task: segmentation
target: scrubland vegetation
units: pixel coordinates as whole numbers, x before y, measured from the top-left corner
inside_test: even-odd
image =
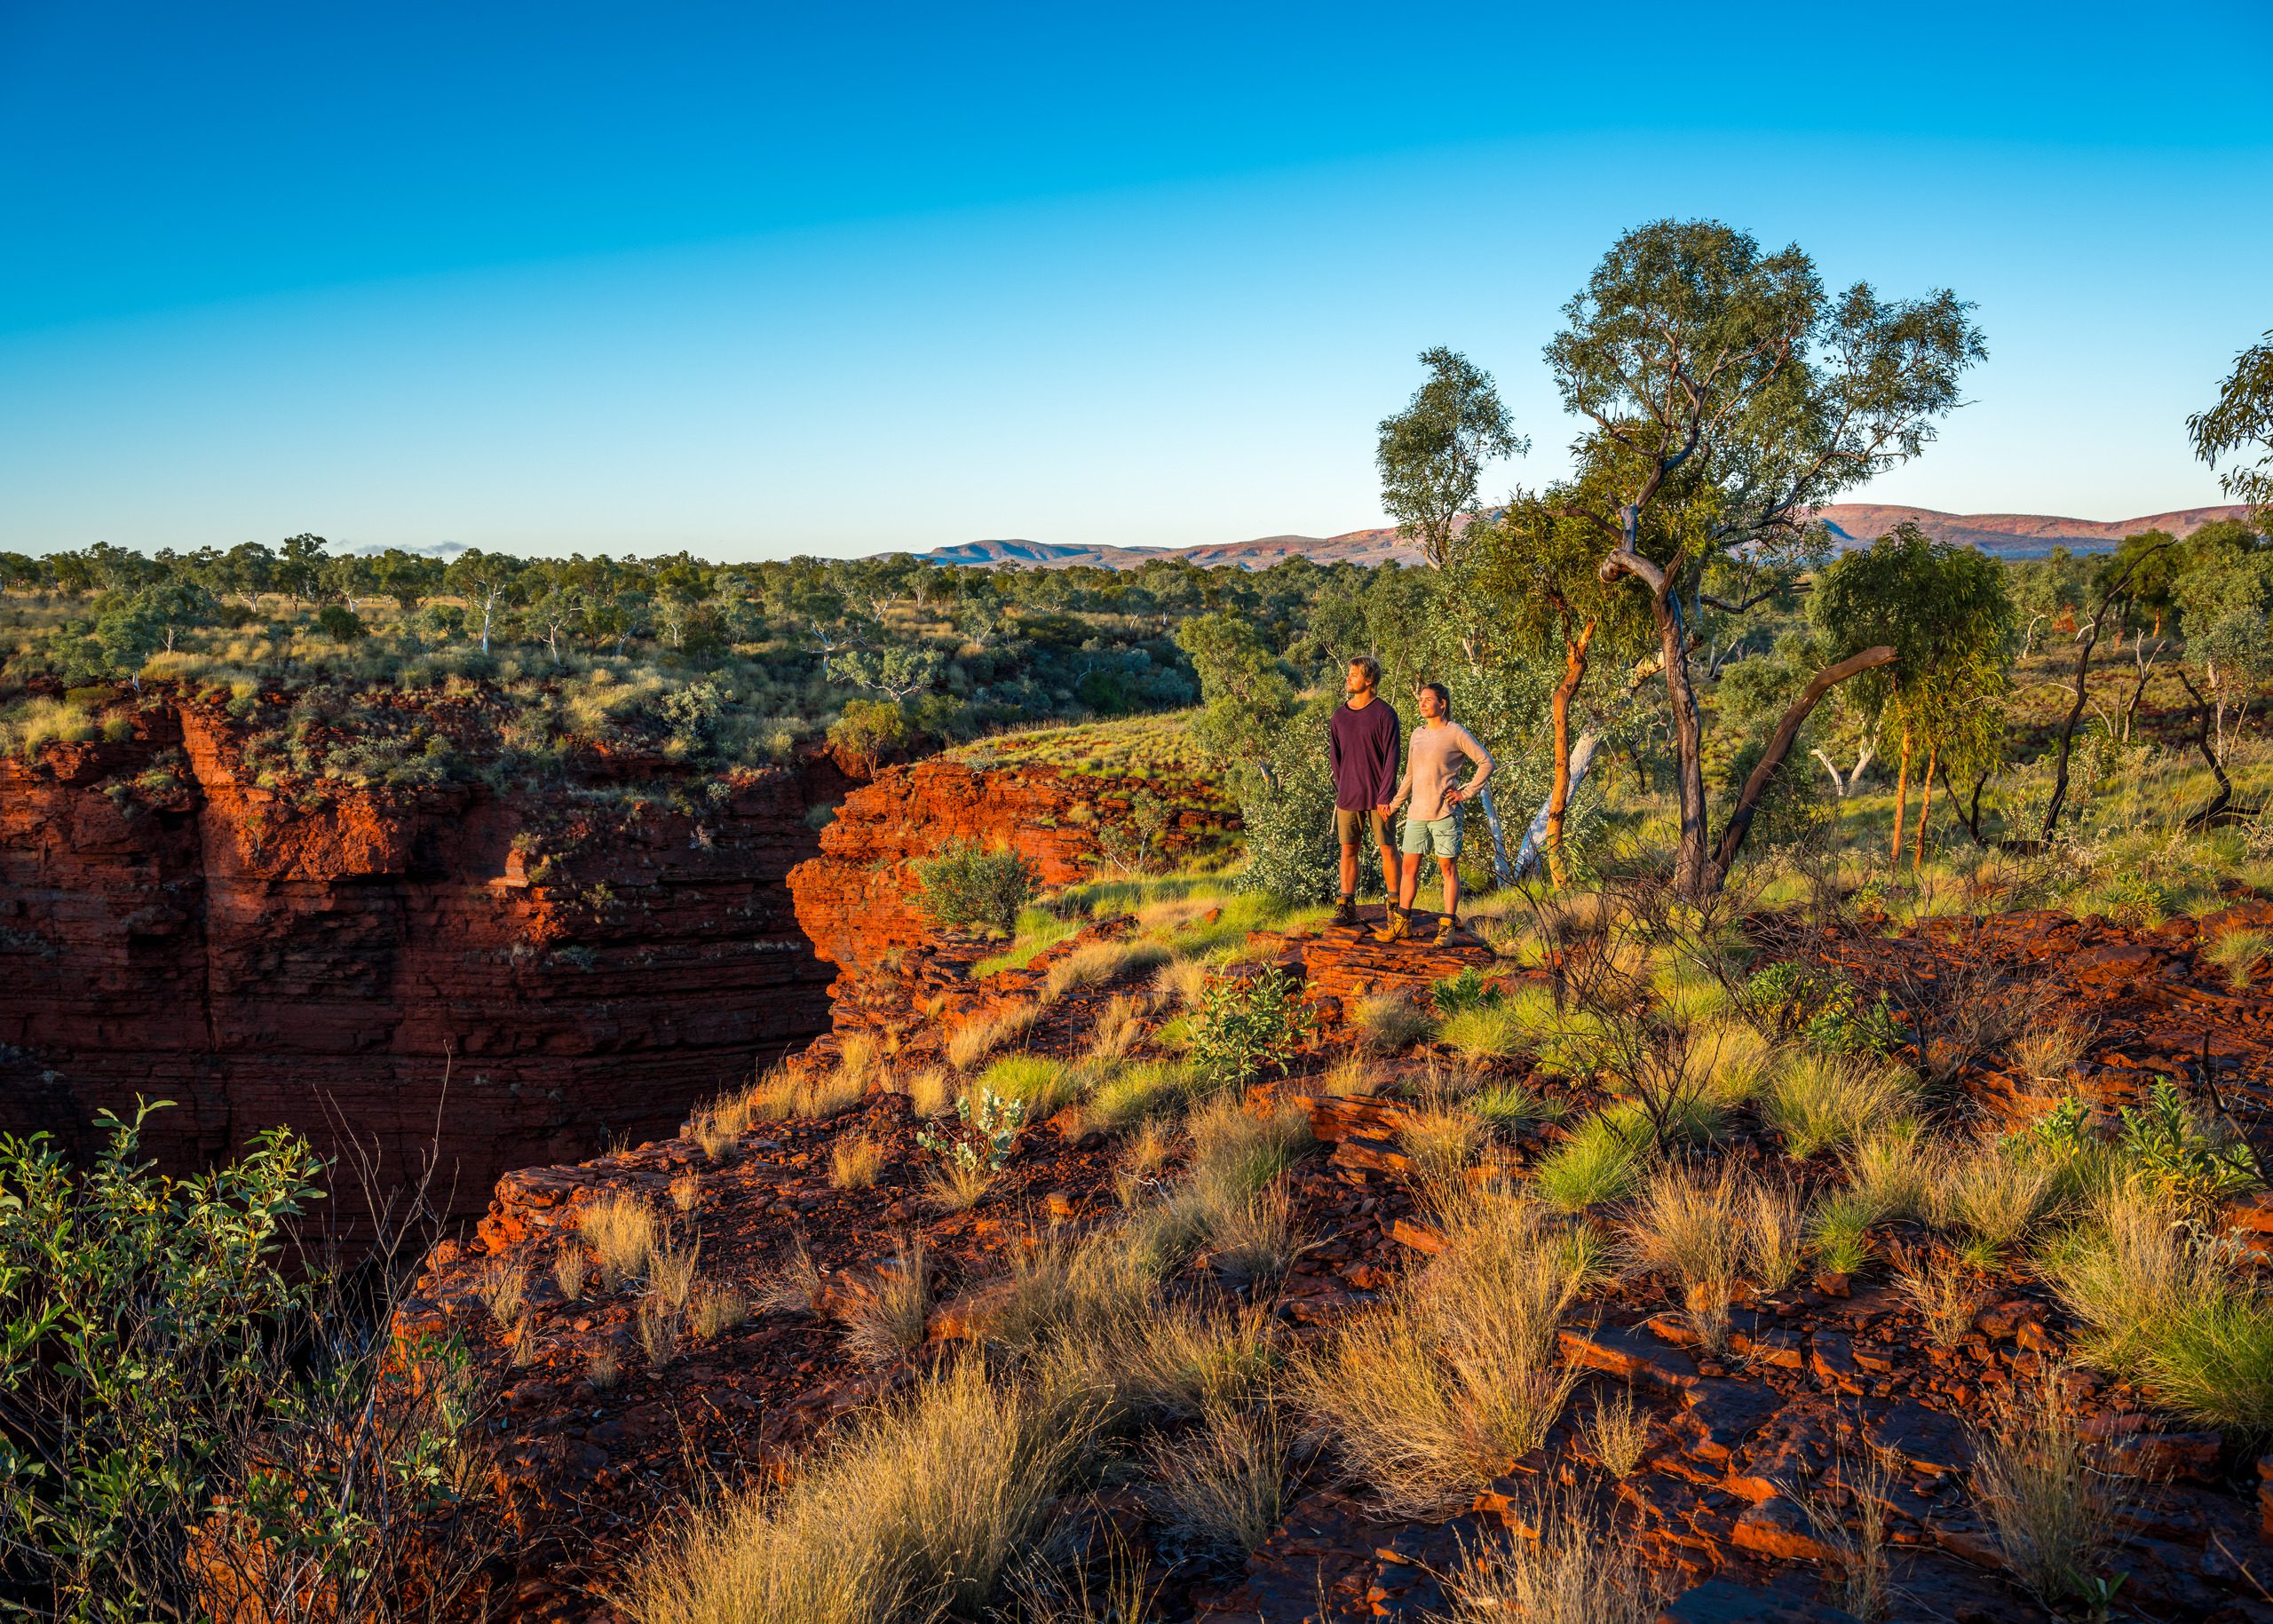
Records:
[[[576,1401],[664,1378],[762,1316],[796,1316],[874,1383],[791,1456],[702,1462],[609,1593],[640,1624],[1146,1619],[1167,1571],[1230,1580],[1304,1493],[1334,1485],[1386,1525],[1436,1525],[1498,1494],[1507,1525],[1442,1571],[1445,1610],[1459,1620],[1650,1620],[1675,1581],[1639,1545],[1621,1485],[1677,1443],[1669,1403],[1572,1355],[1613,1309],[1715,1382],[1743,1372],[1766,1320],[1883,1287],[1882,1318],[1918,1347],[1954,1351],[2013,1293],[2055,1311],[2061,1340],[1980,1375],[1960,1498],[2012,1583],[2044,1607],[2104,1617],[2123,1582],[2103,1439],[2079,1428],[2071,1382],[2109,1382],[2174,1426],[2219,1430],[2224,1470],[2273,1443],[2273,1287],[2222,1217],[2263,1176],[2210,1073],[2099,1081],[2088,1014],[2048,1002],[2047,971],[1996,946],[1995,917],[2041,907],[2142,930],[2273,891],[2273,763],[2260,692],[2273,675],[2273,550],[2246,524],[2134,538],[2111,558],[2001,565],[1905,530],[1834,558],[1806,509],[1924,448],[1982,341],[1952,295],[1826,297],[1806,260],[1708,225],[1661,223],[1623,238],[1571,308],[1549,367],[1586,429],[1572,479],[1479,516],[1475,467],[1516,442],[1486,376],[1447,350],[1382,440],[1385,483],[1428,567],[984,576],[891,560],[718,569],[691,561],[325,560],[317,543],[153,563],[115,551],[12,561],[15,748],[110,728],[153,677],[227,694],[268,774],[401,783],[530,770],[574,743],[725,764],[776,757],[821,727],[858,752],[962,741],[974,766],[1223,775],[1245,823],[1239,859],[1168,872],[1139,826],[1105,844],[1096,877],[1046,896],[1014,855],[951,847],[920,867],[917,899],[942,930],[994,937],[970,982],[1017,990],[907,1053],[909,1027],[856,1031],[698,1112],[667,1187],[590,1191],[571,1224],[472,1276],[482,1327],[515,1370],[535,1358],[534,1294],[622,1308],[631,1332],[590,1346]],[[389,1566],[398,1531],[466,1543],[481,1518],[463,1356],[438,1346],[401,1382],[277,1260],[318,1169],[281,1137],[198,1184],[154,1180],[122,1126],[104,1162],[76,1175],[39,1146],[0,1146],[0,1463],[14,1514],[0,1567],[15,1596],[77,1619],[230,1606],[214,1550],[313,1617],[455,1605],[463,1570]],[[1464,966],[1422,986],[1367,983],[1330,1018],[1249,934],[1315,941],[1333,887],[1321,725],[1349,655],[1374,650],[1392,702],[1428,676],[1501,760],[1495,834],[1471,818]],[[832,1274],[789,1232],[758,1279],[725,1274],[708,1201],[772,1132],[860,1120],[798,1156],[836,1192],[911,1192],[888,1251]],[[1382,1129],[1357,1180],[1414,1256],[1311,1319],[1280,1297],[1337,1186],[1315,1135],[1360,1107]],[[1848,1608],[1877,1618],[1890,1598],[1889,1452],[1865,1445],[1792,1493]],[[1004,1208],[1018,1168],[1066,1145],[1104,1147],[1116,1210],[1066,1224]],[[923,1226],[986,1222],[1001,1269],[952,1301]],[[2203,948],[2221,979],[2251,985],[2269,940],[2237,931]],[[1095,718],[1198,701],[1192,715],[1098,729]],[[917,1119],[891,1164],[876,1103]],[[1696,376],[1678,326],[1721,362]],[[2224,403],[2205,445],[2236,446]]]

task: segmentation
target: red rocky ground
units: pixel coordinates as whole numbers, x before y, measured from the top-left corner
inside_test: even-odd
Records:
[[[732,1478],[793,1470],[797,1452],[837,1416],[891,1389],[969,1332],[958,1299],[1005,1272],[1010,1255],[1053,1225],[1090,1226],[1114,1213],[1114,1145],[1041,1123],[1024,1131],[1002,1185],[974,1211],[942,1216],[916,1194],[925,1166],[905,1097],[877,1093],[830,1119],[760,1125],[715,1165],[689,1137],[504,1178],[473,1245],[440,1248],[398,1316],[400,1329],[463,1331],[503,1395],[491,1427],[499,1481],[514,1511],[515,1544],[495,1569],[512,1617],[600,1620],[625,1556],[690,1493],[699,1466]],[[1635,1390],[1655,1416],[1647,1455],[1628,1477],[1611,1479],[1569,1419],[1461,1517],[1439,1525],[1385,1520],[1317,1454],[1282,1526],[1243,1567],[1169,1567],[1160,1616],[1218,1621],[1422,1617],[1445,1606],[1437,1579],[1479,1535],[1515,1522],[1547,1484],[1607,1506],[1675,1596],[1668,1620],[1838,1620],[1822,1547],[1794,1496],[1799,1485],[1837,1478],[1866,1439],[1899,1463],[1884,1497],[1894,1551],[1895,1619],[1983,1620],[2046,1616],[2000,1574],[1997,1544],[1968,1501],[1968,1428],[1996,1394],[2061,1357],[2072,1329],[2044,1287],[2017,1269],[2000,1277],[1957,1346],[1938,1351],[1881,1277],[1819,1281],[1748,1303],[1720,1361],[1699,1354],[1660,1287],[1635,1280],[1593,1300],[1564,1335],[1565,1354],[1601,1391]],[[2253,903],[2214,919],[2143,930],[2038,913],[1934,927],[1897,941],[1837,933],[1809,949],[1918,1000],[1939,983],[1969,999],[2033,986],[2044,1009],[2097,1024],[2079,1086],[2096,1106],[2113,1107],[2156,1073],[2210,1085],[2253,1135],[2273,1103],[2273,984],[2237,993],[2198,955],[2205,934],[2257,919]],[[1442,951],[1330,931],[1253,939],[1254,953],[1298,972],[1327,1021],[1293,1076],[1256,1094],[1302,1104],[1323,1147],[1290,1176],[1298,1224],[1315,1242],[1265,1295],[1295,1342],[1365,1310],[1437,1244],[1403,1184],[1395,1100],[1331,1098],[1316,1091],[1323,1068],[1352,1037],[1341,1016],[1356,994],[1419,988],[1466,965],[1512,986],[1525,976],[1468,938]],[[669,1212],[674,1187],[690,1192],[706,1277],[751,1285],[801,1236],[837,1293],[853,1291],[919,1236],[940,1276],[931,1342],[910,1362],[868,1369],[849,1358],[828,1310],[766,1312],[651,1376],[627,1347],[621,1386],[602,1392],[584,1374],[595,1348],[627,1337],[633,1300],[563,1302],[545,1275],[554,1242],[598,1195],[636,1191]],[[2255,1444],[2174,1423],[2142,1391],[2077,1373],[2067,1389],[2120,1493],[2118,1611],[2174,1620],[2273,1620],[2273,1557]],[[894,968],[839,990],[838,1024],[887,1034],[903,1067],[922,1064],[957,1020],[1035,996],[1048,963],[1120,923],[1092,927],[1022,971],[973,987],[962,974],[977,949],[929,939],[906,945]],[[535,1304],[519,1364],[477,1295],[480,1271],[501,1257],[529,1264]],[[1106,986],[1049,1004],[1027,1042],[1041,1053],[1083,1049]],[[887,1147],[874,1189],[831,1188],[829,1149],[853,1134]],[[1979,1058],[1957,1067],[1959,1090],[1994,1113],[2024,1092]],[[1124,1496],[1093,1509],[1143,1541],[1143,1507]],[[1540,1127],[1493,1153],[1522,1162],[1560,1133]],[[1779,1153],[1739,1130],[1726,1154],[1766,1159]],[[1398,1074],[1451,1061],[1422,1050],[1392,1063]],[[2245,1228],[2273,1224],[2257,1202],[2230,1215]]]

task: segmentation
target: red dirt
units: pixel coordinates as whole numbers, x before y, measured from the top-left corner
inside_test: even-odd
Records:
[[[1001,1188],[972,1213],[939,1216],[915,1195],[925,1164],[904,1098],[876,1095],[830,1120],[761,1125],[719,1166],[685,1138],[577,1167],[530,1170],[503,1180],[476,1248],[437,1252],[399,1325],[463,1333],[505,1391],[496,1431],[501,1481],[520,1518],[511,1594],[515,1617],[599,1619],[623,1559],[688,1491],[687,1462],[703,1460],[729,1477],[778,1474],[830,1419],[891,1388],[967,1333],[956,1299],[1005,1273],[1010,1254],[1054,1225],[1089,1226],[1113,1212],[1113,1145],[1034,1124],[1022,1134]],[[1997,1542],[1964,1491],[1970,1433],[1995,1396],[2063,1357],[2074,1328],[2041,1283],[2016,1268],[1995,1277],[1967,1335],[1940,1349],[1882,1273],[1798,1287],[1738,1309],[1727,1355],[1704,1356],[1655,1279],[1629,1279],[1602,1293],[1564,1337],[1567,1359],[1591,1374],[1551,1438],[1448,1524],[1385,1518],[1314,1454],[1283,1525],[1241,1566],[1169,1565],[1160,1617],[1237,1622],[1422,1616],[1446,1605],[1438,1579],[1484,1534],[1516,1528],[1543,1488],[1605,1506],[1675,1595],[1668,1620],[1841,1620],[1828,1552],[1802,1511],[1803,1496],[1839,1482],[1865,1439],[1898,1463],[1886,1497],[1897,1619],[2047,1617],[2001,1576]],[[2253,1125],[2273,1084],[2273,983],[2236,993],[2197,956],[2201,939],[2268,912],[2253,903],[2222,916],[2147,930],[2039,914],[1929,930],[1897,941],[1840,934],[1814,949],[1913,998],[1938,980],[1974,989],[2034,981],[2046,1007],[2098,1023],[2081,1087],[2109,1109],[2156,1073],[2197,1080],[2206,1036],[2211,1078],[2237,1118]],[[564,1304],[544,1276],[556,1240],[597,1193],[638,1190],[655,1199],[693,1179],[706,1277],[751,1285],[802,1235],[837,1291],[851,1289],[918,1236],[939,1270],[944,1306],[914,1362],[868,1370],[848,1358],[828,1311],[765,1313],[651,1376],[628,1348],[620,1387],[597,1392],[582,1374],[595,1345],[627,1335],[631,1299]],[[1255,953],[1299,972],[1323,1019],[1315,1047],[1267,1097],[1302,1103],[1326,1148],[1289,1176],[1299,1227],[1316,1242],[1267,1295],[1296,1343],[1371,1304],[1441,1243],[1406,1192],[1394,1099],[1334,1099],[1312,1092],[1324,1066],[1350,1042],[1344,1005],[1364,993],[1419,989],[1468,963],[1509,986],[1525,978],[1465,939],[1444,952],[1329,931],[1252,939]],[[2149,1393],[2079,1371],[2066,1383],[2121,1500],[2115,1519],[2121,1605],[2160,1619],[2273,1619],[2261,1466],[2246,1444],[2159,1415]],[[904,939],[894,967],[839,984],[838,1025],[883,1033],[901,1065],[922,1065],[957,1021],[1035,994],[1047,964],[1121,924],[1098,925],[980,989],[962,980],[972,944]],[[1594,1398],[1633,1390],[1655,1416],[1643,1463],[1620,1481],[1592,1457],[1578,1424]],[[527,1364],[517,1369],[475,1293],[479,1271],[498,1256],[527,1263],[536,1295]],[[1110,986],[1049,1004],[1028,1042],[1041,1053],[1077,1052]],[[831,1189],[828,1148],[854,1134],[887,1147],[875,1189]],[[1993,1114],[2025,1092],[2000,1072],[1967,1064],[1958,1083]],[[1144,1541],[1144,1507],[1123,1495],[1093,1511]],[[1561,1133],[1534,1126],[1493,1153],[1526,1161]],[[2273,1202],[2260,1197],[2229,1212],[2245,1234],[2273,1227]],[[1766,1162],[1781,1153],[1740,1129],[1723,1153]],[[1432,1063],[1425,1050],[1392,1063],[1405,1075]],[[1881,1239],[1896,1247],[1923,1233],[1892,1224]],[[826,1039],[803,1065],[822,1065],[837,1046]],[[1521,1060],[1495,1067],[1496,1079],[1522,1080]]]

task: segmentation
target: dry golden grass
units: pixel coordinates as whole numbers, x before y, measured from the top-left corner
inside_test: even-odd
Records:
[[[566,1301],[574,1302],[582,1298],[589,1271],[589,1264],[582,1243],[564,1238],[556,1244],[551,1271],[553,1279]]]
[[[796,1238],[760,1284],[756,1304],[761,1311],[806,1313],[816,1312],[826,1281],[801,1238]]]
[[[1654,1624],[1667,1596],[1664,1580],[1641,1565],[1635,1545],[1614,1534],[1599,1535],[1580,1507],[1542,1505],[1526,1513],[1524,1519],[1541,1531],[1537,1540],[1511,1534],[1494,1536],[1467,1553],[1448,1580],[1455,1624],[1500,1624],[1506,1620],[1524,1624]]]
[[[2000,1150],[1994,1143],[1984,1143],[1946,1156],[1927,1192],[1928,1215],[1938,1227],[1960,1232],[1976,1243],[1985,1263],[2023,1240],[2052,1208],[2057,1184],[2057,1170],[2042,1160],[2026,1160]]]
[[[693,1299],[690,1322],[694,1336],[707,1342],[744,1323],[749,1318],[750,1303],[743,1294],[731,1286],[709,1286],[699,1290]]]
[[[905,1090],[915,1111],[923,1117],[936,1117],[952,1110],[958,1092],[954,1078],[944,1068],[931,1067],[918,1071],[905,1079]]]
[[[1244,1557],[1260,1548],[1278,1526],[1285,1513],[1290,1470],[1290,1441],[1270,1409],[1210,1406],[1196,1429],[1153,1443],[1148,1461],[1168,1530],[1205,1552],[1224,1557]]]
[[[1464,1174],[1475,1160],[1486,1137],[1483,1123],[1471,1113],[1455,1105],[1425,1104],[1414,1105],[1399,1137],[1401,1149],[1414,1165],[1409,1177],[1427,1207],[1439,1207],[1464,1186]]]
[[[2083,1221],[2055,1239],[2038,1264],[2063,1305],[2089,1328],[2080,1345],[2093,1362],[2120,1373],[2130,1373],[2147,1352],[2147,1339],[2156,1327],[2170,1325],[2190,1305],[2216,1299],[2227,1287],[2226,1271],[2197,1247],[2173,1208],[2144,1188],[2119,1184],[2095,1192],[2087,1202]]]
[[[2031,1083],[2056,1089],[2065,1085],[2072,1070],[2087,1053],[2096,1034],[2093,1028],[2085,1025],[2055,1023],[2039,1026],[2014,1040],[2008,1049],[2014,1070]]]
[[[1878,1218],[1921,1218],[1927,1215],[1940,1167],[1936,1148],[1916,1123],[1901,1121],[1881,1129],[1859,1140],[1842,1158],[1849,1193],[1856,1206]]]
[[[1041,1013],[1037,1005],[1021,1005],[992,1018],[968,1021],[951,1034],[945,1049],[949,1064],[959,1072],[970,1072],[1002,1046],[1029,1031]]]
[[[1318,1087],[1322,1094],[1332,1097],[1357,1097],[1373,1096],[1380,1090],[1384,1080],[1379,1068],[1363,1055],[1352,1054],[1340,1060],[1319,1078]]]
[[[1647,1412],[1635,1404],[1631,1388],[1627,1388],[1614,1399],[1597,1398],[1581,1427],[1581,1436],[1587,1447],[1610,1475],[1621,1478],[1632,1473],[1647,1448],[1651,1418]]]
[[[923,1188],[925,1199],[939,1212],[965,1211],[978,1204],[993,1186],[995,1176],[982,1163],[949,1162],[939,1165],[925,1180]]]
[[[860,1135],[840,1138],[830,1148],[830,1183],[840,1190],[873,1187],[883,1164],[884,1151],[879,1143]]]
[[[1353,1023],[1358,1031],[1358,1046],[1363,1053],[1377,1056],[1394,1055],[1406,1050],[1430,1033],[1433,1024],[1411,999],[1400,994],[1382,994],[1362,999],[1353,1012]]]
[[[923,1343],[932,1301],[927,1260],[921,1241],[907,1241],[896,1248],[894,1258],[852,1295],[842,1312],[846,1349],[853,1357],[869,1365],[884,1365],[899,1359]]]
[[[1908,1109],[1916,1098],[1916,1085],[1909,1074],[1884,1062],[1804,1051],[1785,1056],[1768,1085],[1761,1104],[1762,1118],[1784,1138],[1788,1154],[1796,1160],[1854,1143]]]
[[[1091,1423],[1074,1396],[1027,1384],[995,1387],[975,1359],[919,1378],[908,1391],[851,1424],[781,1491],[736,1496],[690,1517],[677,1536],[660,1543],[631,1573],[622,1605],[638,1624],[879,1624],[894,1618],[982,1617],[998,1600],[1005,1578],[1041,1541],[1058,1498],[1089,1451]]]
[[[1153,977],[1152,988],[1154,1000],[1162,1008],[1197,1008],[1212,973],[1204,960],[1178,955],[1163,962]]]
[[[676,1316],[684,1312],[693,1291],[699,1269],[700,1242],[682,1249],[672,1247],[667,1240],[653,1249],[646,1270],[651,1298]]]
[[[1540,1443],[1562,1411],[1575,1378],[1557,1360],[1557,1322],[1579,1289],[1581,1276],[1567,1248],[1544,1232],[1540,1208],[1511,1198],[1477,1202],[1447,1227],[1448,1246],[1389,1308],[1353,1322],[1297,1367],[1296,1390],[1311,1423],[1338,1440],[1349,1477],[1396,1514],[1427,1517],[1465,1507],[1478,1489]]]
[[[700,1204],[701,1188],[699,1177],[690,1174],[675,1178],[669,1187],[669,1192],[674,1209],[683,1215],[690,1213]]]
[[[511,1326],[520,1318],[525,1307],[528,1272],[526,1267],[499,1258],[486,1265],[477,1279],[477,1293],[487,1308],[493,1319],[502,1326]]]
[[[1802,1245],[1802,1209],[1797,1192],[1781,1183],[1755,1183],[1724,1163],[1715,1174],[1679,1167],[1663,1168],[1651,1178],[1625,1224],[1624,1252],[1631,1266],[1672,1276],[1693,1327],[1707,1346],[1718,1351],[1725,1343],[1730,1304],[1741,1282],[1767,1292],[1780,1289],[1797,1273]]]
[[[679,1314],[658,1303],[642,1305],[637,1319],[637,1334],[647,1368],[651,1374],[661,1374],[677,1356],[679,1347],[682,1322]]]
[[[602,1291],[614,1291],[626,1281],[638,1279],[645,1272],[657,1243],[658,1227],[654,1213],[644,1201],[627,1195],[611,1194],[585,1206],[579,1216],[579,1229],[592,1245],[598,1262]]]
[[[1105,986],[1128,976],[1151,970],[1165,964],[1170,957],[1169,950],[1157,943],[1141,940],[1122,940],[1087,943],[1053,963],[1046,973],[1042,994],[1044,1002],[1054,1002],[1074,991]]]
[[[1890,1602],[1887,1510],[1898,1478],[1895,1462],[1881,1451],[1867,1448],[1859,1458],[1850,1456],[1839,1462],[1836,1486],[1826,1485],[1798,1496],[1798,1502],[1818,1541],[1836,1553],[1840,1604],[1857,1618],[1867,1620],[1884,1619]]]
[[[1124,994],[1111,999],[1097,1014],[1092,1040],[1088,1051],[1088,1059],[1093,1066],[1108,1067],[1123,1058],[1143,1037],[1145,1002]]]
[[[602,1344],[592,1352],[587,1363],[587,1378],[596,1390],[604,1391],[611,1390],[618,1384],[621,1374],[621,1361],[618,1351],[614,1342]]]
[[[1906,1257],[1896,1271],[1896,1289],[1920,1313],[1930,1344],[1943,1348],[1952,1347],[1968,1333],[1983,1293],[1976,1273],[1958,1260],[1936,1249]]]
[[[2038,1382],[2017,1387],[2001,1406],[1995,1428],[1976,1437],[1972,1483],[1975,1500],[1997,1532],[2008,1569],[2020,1582],[2048,1607],[2063,1603],[2089,1577],[2111,1533],[2109,1499],[2091,1465],[2056,1367]]]

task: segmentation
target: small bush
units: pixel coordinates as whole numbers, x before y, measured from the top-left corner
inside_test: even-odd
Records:
[[[1311,1013],[1301,999],[1300,985],[1292,976],[1269,970],[1250,978],[1214,982],[1207,989],[1192,1026],[1190,1053],[1195,1073],[1205,1086],[1240,1088],[1269,1070],[1283,1073],[1313,1025]]]
[[[1453,976],[1437,979],[1431,985],[1431,994],[1438,1014],[1447,1019],[1469,1011],[1500,1008],[1503,1000],[1501,990],[1487,982],[1477,967],[1469,965]]]
[[[950,843],[938,856],[917,863],[916,905],[939,923],[953,927],[981,926],[1009,935],[1015,930],[1019,914],[1039,885],[1039,874],[1026,858],[1008,850],[990,852],[966,843]]]
[[[1636,1405],[1630,1386],[1614,1401],[1597,1397],[1580,1430],[1586,1446],[1611,1476],[1621,1478],[1632,1473],[1646,1450],[1651,1420],[1649,1413]]]

